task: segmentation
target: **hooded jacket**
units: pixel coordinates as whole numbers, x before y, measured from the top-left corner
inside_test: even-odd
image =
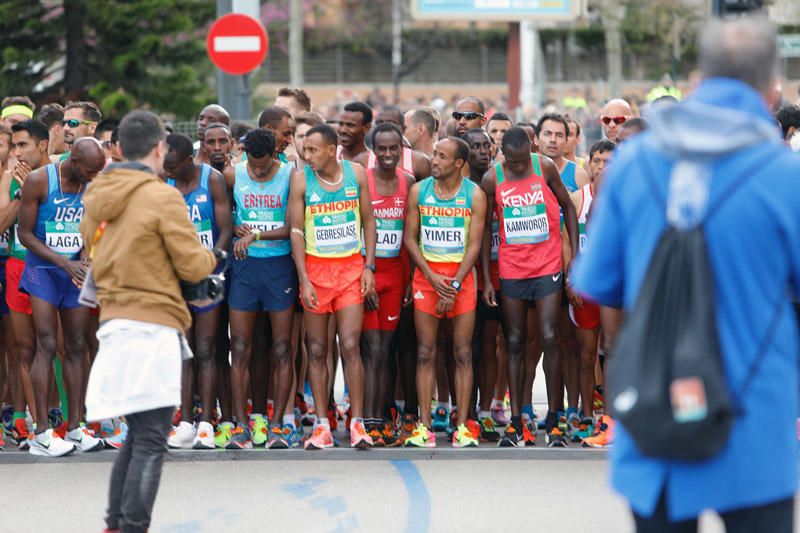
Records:
[[[92,270],[97,289],[97,298],[101,307],[99,320],[127,319],[160,324],[184,331],[191,325],[191,316],[180,291],[179,280],[197,282],[211,274],[217,263],[213,253],[202,246],[188,217],[185,202],[177,189],[170,187],[144,165],[133,163],[114,165],[95,178],[84,196],[85,213],[80,229],[84,242],[92,254]],[[94,243],[96,231],[103,220],[107,223],[102,236]]]
[[[663,491],[670,520],[690,520],[706,509],[725,512],[793,498],[798,484],[795,421],[800,403],[798,372],[798,335],[796,319],[788,297],[787,286],[800,287],[800,196],[797,191],[800,159],[782,144],[763,97],[738,79],[706,79],[686,101],[653,114],[651,129],[626,142],[614,156],[595,203],[585,251],[577,258],[572,277],[575,288],[603,305],[632,310],[659,239],[669,223],[680,229],[702,223],[714,280],[714,305],[726,379],[738,413],[728,441],[718,455],[705,461],[683,462],[643,456],[622,424],[616,424],[611,462],[611,485],[626,498],[636,513],[651,517]]]

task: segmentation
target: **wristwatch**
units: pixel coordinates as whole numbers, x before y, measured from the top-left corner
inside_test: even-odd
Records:
[[[17,189],[14,194],[13,196],[13,200],[20,200],[21,198],[21,189]]]
[[[377,269],[375,264],[365,264],[363,268],[372,272],[375,273]]]
[[[450,283],[451,287],[457,291],[455,292],[460,292],[461,288],[462,290],[462,285],[459,281],[454,279]]]

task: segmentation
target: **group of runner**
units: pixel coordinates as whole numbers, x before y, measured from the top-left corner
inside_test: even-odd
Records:
[[[540,428],[547,446],[609,446],[613,439],[613,421],[602,413],[602,342],[598,307],[570,289],[569,266],[584,245],[593,202],[615,145],[645,126],[624,100],[609,100],[600,117],[607,139],[592,146],[585,160],[576,156],[580,124],[560,114],[544,114],[536,123],[518,122],[502,112],[488,116],[479,97],[461,98],[447,123],[431,108],[373,110],[362,101],[346,104],[334,125],[312,110],[310,99],[302,89],[280,89],[274,105],[260,112],[256,127],[233,121],[220,105],[206,106],[197,117],[197,143],[182,133],[168,133],[163,179],[182,193],[202,244],[228,252],[226,300],[206,307],[190,307],[194,323],[188,335],[195,357],[183,363],[182,398],[167,445],[176,449],[329,448],[338,444],[333,433],[342,417],[353,447],[435,447],[438,433],[456,448],[487,442],[506,447],[534,445]],[[0,105],[0,224],[4,298],[0,303],[5,363],[3,422],[7,438],[33,454],[49,456],[121,446],[127,430],[123,419],[83,424],[83,401],[87,377],[96,350],[97,312],[81,304],[79,294],[92,260],[77,228],[83,215],[83,191],[109,162],[121,160],[114,119],[106,119],[92,102],[51,103],[38,111],[27,97],[8,97]],[[549,409],[540,420],[532,405],[532,382],[542,353]],[[344,406],[333,403],[333,381],[340,363],[347,388]]]

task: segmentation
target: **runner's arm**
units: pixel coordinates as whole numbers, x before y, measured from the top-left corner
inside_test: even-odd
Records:
[[[481,274],[484,280],[484,286],[491,286],[491,277],[490,270],[492,239],[492,233],[491,229],[493,213],[493,208],[495,204],[496,182],[496,176],[494,167],[490,167],[484,175],[482,179],[480,187],[483,191],[486,197],[487,208],[486,209],[486,221],[484,227],[480,259],[481,263]]]
[[[12,226],[17,218],[19,209],[20,200],[15,200],[10,197],[10,187],[12,176],[10,171],[5,171],[0,179],[0,206],[3,206],[0,209],[0,233],[4,232]]]
[[[589,176],[585,170],[576,164],[575,171],[575,177],[577,187],[579,192],[584,186],[590,182]]]
[[[466,252],[464,257],[454,277],[461,283],[472,269],[479,256],[484,238],[484,229],[486,217],[487,205],[486,195],[480,187],[476,187],[473,192],[472,207],[472,219],[470,223],[470,227]]]
[[[426,278],[429,278],[433,273],[423,256],[418,243],[420,227],[420,220],[418,202],[419,184],[415,184],[409,191],[406,219],[405,224],[404,243],[412,263],[415,267],[419,269]]]
[[[214,214],[219,233],[217,240],[214,247],[220,250],[228,250],[232,239],[233,230],[232,215],[231,207],[227,191],[227,187],[224,176],[214,169],[209,176],[209,188],[214,204]]]
[[[45,200],[47,193],[48,180],[46,169],[42,168],[30,173],[23,183],[19,219],[19,240],[30,252],[47,261],[63,269],[69,262],[67,258],[51,250],[45,243],[34,235],[34,230],[37,220],[40,201]]]
[[[412,156],[412,163],[415,180],[420,181],[431,175],[431,162],[427,155],[418,151],[413,151]]]
[[[354,165],[353,168],[359,187],[360,192],[359,205],[364,236],[365,260],[366,264],[371,265],[375,265],[375,257],[377,238],[377,230],[376,223],[372,207],[369,187],[364,169]]]
[[[569,238],[571,254],[573,258],[577,255],[578,247],[578,227],[576,210],[574,205],[570,198],[569,194],[562,181],[555,165],[552,161],[546,158],[540,158],[543,173],[548,185],[555,196],[562,210],[566,228]],[[563,269],[568,272],[570,265],[566,264]]]
[[[300,283],[308,282],[308,277],[306,269],[305,252],[304,222],[305,210],[305,175],[303,171],[294,171],[291,176],[289,196],[289,203],[287,207],[287,213],[290,229],[290,238],[292,253]]]

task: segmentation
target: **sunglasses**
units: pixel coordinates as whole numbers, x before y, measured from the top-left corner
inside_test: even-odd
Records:
[[[626,122],[627,121],[627,117],[623,116],[617,116],[611,117],[607,116],[603,116],[601,119],[603,123],[607,125],[609,124],[613,121],[616,125],[620,125]]]
[[[62,124],[71,128],[76,128],[81,125],[87,125],[97,123],[94,121],[83,120],[73,119],[63,120]]]
[[[463,119],[469,121],[484,117],[484,114],[479,112],[463,112],[453,111],[452,116],[456,121]]]

